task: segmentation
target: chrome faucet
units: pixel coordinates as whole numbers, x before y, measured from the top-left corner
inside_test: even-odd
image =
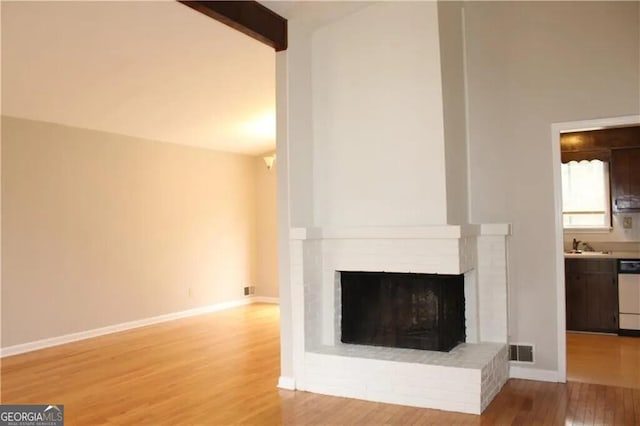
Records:
[[[580,245],[581,241],[577,240],[574,238],[572,243],[572,247],[573,251],[578,251],[579,243]]]

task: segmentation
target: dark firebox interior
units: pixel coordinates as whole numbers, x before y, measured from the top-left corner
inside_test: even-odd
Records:
[[[363,272],[343,272],[339,273],[341,278],[342,313],[341,322],[342,342],[356,344],[441,351],[449,351],[461,342],[465,342],[465,324],[464,275]]]

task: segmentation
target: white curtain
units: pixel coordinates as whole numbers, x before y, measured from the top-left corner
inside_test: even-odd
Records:
[[[563,215],[564,227],[609,227],[609,216],[608,163],[598,160],[584,161],[573,161],[562,164]]]

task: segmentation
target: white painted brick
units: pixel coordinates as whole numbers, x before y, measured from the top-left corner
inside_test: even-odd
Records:
[[[314,392],[343,396],[356,397],[368,400],[451,410],[472,413],[478,413],[487,405],[504,382],[497,386],[497,378],[480,385],[481,376],[490,377],[493,369],[501,364],[493,360],[503,357],[503,363],[507,366],[506,349],[503,345],[478,345],[468,347],[465,356],[471,356],[475,351],[479,358],[486,359],[486,364],[473,369],[362,358],[353,355],[361,348],[364,354],[391,352],[395,351],[401,353],[400,359],[422,351],[400,350],[389,348],[366,348],[343,345],[343,348],[324,348],[328,351],[349,353],[353,356],[343,356],[312,352],[305,353],[305,389]],[[445,357],[449,354],[436,353],[433,358]]]
[[[468,271],[474,282],[469,290],[465,284],[467,334],[472,342],[487,341],[506,342],[506,251],[505,236],[468,236],[461,238],[362,238],[292,241],[290,252],[292,292],[292,302],[296,312],[294,322],[294,361],[296,382],[300,389],[327,394],[478,414],[488,405],[507,379],[508,373],[507,351],[505,345],[462,345],[448,354],[434,352],[345,345],[340,342],[340,295],[338,270],[459,274]]]

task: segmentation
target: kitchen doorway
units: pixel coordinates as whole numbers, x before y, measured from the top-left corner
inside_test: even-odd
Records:
[[[640,125],[640,115],[612,118],[552,124],[553,174],[555,210],[557,300],[559,381],[577,381],[640,388],[640,338],[617,336],[619,318],[617,284],[618,264],[616,254],[622,246],[608,245],[610,235],[621,235],[618,226],[622,227],[625,215],[612,214],[608,210],[603,217],[613,218],[613,222],[598,229],[575,229],[570,233],[565,231],[564,225],[572,220],[578,225],[590,214],[594,215],[604,213],[598,209],[587,211],[563,211],[563,172],[565,176],[565,191],[567,178],[567,167],[561,165],[572,160],[587,163],[591,160],[578,155],[567,159],[566,149],[561,150],[561,134],[635,126]],[[599,301],[607,301],[607,292],[615,296],[615,313],[612,305],[598,310],[601,303],[591,303],[594,308],[589,315],[588,298]],[[591,153],[595,160],[610,162],[610,158],[597,158],[599,154]],[[637,242],[636,252],[640,255],[640,242]],[[577,303],[567,303],[567,297]],[[573,218],[567,218],[567,214],[575,214]],[[591,296],[586,290],[595,292]],[[612,199],[607,192],[607,200]],[[565,257],[568,259],[565,270]]]

